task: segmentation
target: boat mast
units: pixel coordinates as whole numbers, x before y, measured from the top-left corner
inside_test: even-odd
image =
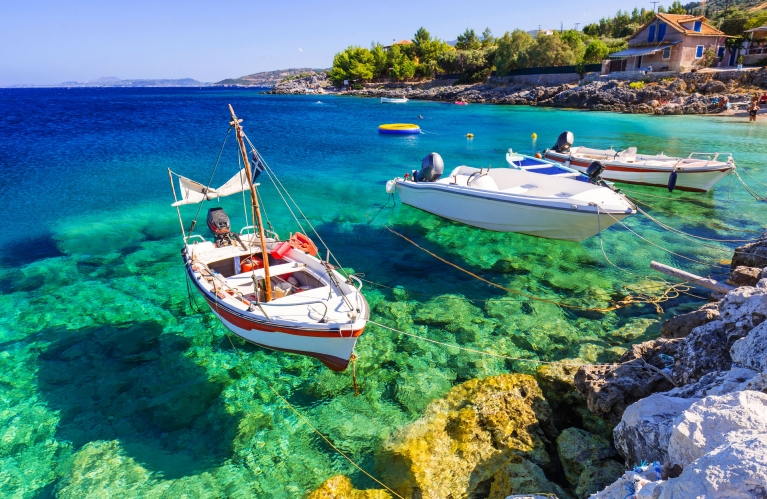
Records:
[[[243,138],[244,134],[240,125],[241,120],[237,118],[230,103],[229,108],[232,118],[231,125],[235,127],[236,135],[240,150],[244,163],[246,173],[250,189],[253,217],[257,222],[258,231],[260,240],[264,268],[265,284],[265,302],[271,302],[271,286],[269,268],[268,256],[263,225],[255,186],[253,182],[251,169],[246,149]]]

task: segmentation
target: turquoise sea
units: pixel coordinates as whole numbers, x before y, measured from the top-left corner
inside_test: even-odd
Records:
[[[419,417],[427,403],[464,380],[505,372],[531,372],[534,364],[455,350],[370,326],[357,344],[360,395],[355,397],[350,372],[332,373],[314,359],[268,351],[235,340],[243,358],[234,352],[224,331],[199,299],[188,298],[180,255],[181,240],[166,169],[206,182],[228,129],[228,104],[232,103],[248,134],[345,267],[363,275],[374,321],[439,341],[518,358],[611,361],[629,344],[656,336],[662,319],[653,305],[634,305],[607,313],[574,310],[500,291],[446,265],[387,231],[387,225],[444,258],[498,284],[543,298],[588,307],[605,307],[627,295],[660,295],[663,290],[647,266],[654,259],[703,275],[725,276],[734,243],[700,242],[667,232],[639,214],[625,223],[649,242],[616,225],[604,232],[604,250],[616,268],[605,260],[596,236],[580,244],[489,232],[453,223],[391,201],[383,191],[386,180],[419,167],[421,158],[433,150],[443,155],[448,171],[459,164],[502,166],[507,148],[530,153],[552,145],[561,131],[573,130],[577,143],[683,155],[693,151],[732,151],[748,184],[767,196],[767,129],[762,122],[712,117],[657,117],[516,107],[411,102],[405,105],[381,105],[377,100],[328,96],[269,96],[253,90],[209,89],[0,89],[0,227],[0,496],[17,498],[150,497],[301,497],[334,474],[346,473],[360,489],[376,486],[329,447],[269,390],[269,383],[342,450],[376,474],[376,450],[392,431]],[[694,194],[627,185],[627,192],[661,221],[686,232],[711,239],[752,239],[767,228],[767,203],[754,201],[736,179],[725,179],[712,193]],[[261,189],[270,223],[284,238],[297,228],[275,191],[263,177]],[[662,304],[666,316],[700,306],[706,293],[696,289]],[[417,122],[426,133],[410,137],[380,136],[375,127],[384,122]],[[237,170],[237,155],[231,135],[212,185],[219,185]],[[244,223],[241,197],[221,201],[238,227]],[[183,207],[187,227],[197,208]]]

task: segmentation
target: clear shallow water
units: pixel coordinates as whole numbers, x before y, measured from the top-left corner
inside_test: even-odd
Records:
[[[299,497],[330,476],[346,472],[360,488],[373,486],[321,441],[273,396],[263,380],[268,380],[347,453],[371,471],[376,469],[375,450],[391,431],[418,417],[427,403],[466,379],[514,370],[527,371],[531,365],[449,350],[370,326],[357,345],[361,395],[354,398],[350,373],[334,374],[311,359],[271,352],[238,343],[245,357],[239,359],[210,311],[194,312],[188,301],[179,255],[180,239],[166,169],[204,181],[209,176],[228,126],[226,103],[232,103],[246,130],[342,262],[371,281],[408,291],[364,288],[376,321],[439,340],[524,358],[610,360],[628,344],[657,334],[660,319],[652,306],[633,306],[603,315],[569,310],[503,293],[442,264],[385,230],[387,224],[429,249],[493,281],[530,294],[587,306],[604,306],[628,293],[658,290],[649,280],[620,272],[604,261],[597,237],[580,244],[479,231],[400,205],[385,207],[384,181],[417,167],[426,153],[439,151],[449,169],[459,164],[502,166],[507,147],[529,152],[551,145],[562,130],[574,131],[577,143],[679,154],[707,150],[734,151],[737,162],[767,184],[765,126],[724,118],[634,116],[531,108],[410,102],[406,105],[380,105],[379,101],[339,97],[267,96],[244,90],[174,89],[52,89],[48,90],[0,90],[0,186],[7,195],[0,209],[5,230],[0,236],[0,495],[14,497],[79,497],[107,492],[113,497],[169,497],[185,492],[198,497]],[[700,195],[638,187],[626,188],[658,210],[652,212],[665,222],[697,235],[715,238],[749,238],[765,227],[765,204],[754,202],[736,182],[725,181],[711,193]],[[733,244],[703,247],[662,230],[643,217],[634,216],[626,224],[656,244],[715,265],[710,268],[669,255],[616,226],[604,234],[605,249],[613,263],[644,276],[652,259],[704,274],[722,274]],[[283,237],[296,228],[273,189],[262,179],[268,218]],[[379,136],[375,128],[383,122],[417,122],[426,133],[416,137]],[[236,170],[236,152],[230,136],[214,186]],[[701,299],[684,295],[666,305],[667,313],[691,309]],[[243,222],[241,198],[222,201],[238,227]],[[718,230],[701,224],[718,223],[738,230]],[[184,207],[187,225],[196,208]],[[744,176],[761,193],[767,188]]]

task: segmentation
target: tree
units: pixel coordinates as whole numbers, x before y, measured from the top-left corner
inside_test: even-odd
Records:
[[[562,41],[566,43],[570,48],[572,50],[576,60],[583,60],[586,46],[584,42],[584,38],[589,39],[579,32],[573,29],[564,31],[560,35]]]
[[[356,46],[351,46],[342,52],[337,53],[334,57],[333,64],[330,74],[331,80],[337,85],[341,85],[344,80],[369,80],[373,78],[374,72],[374,57],[370,50]]]
[[[587,63],[598,63],[605,59],[610,52],[610,48],[601,40],[597,39],[592,41],[586,48],[584,55],[584,61]]]
[[[482,39],[481,44],[482,48],[486,48],[495,45],[496,41],[492,34],[492,32],[488,26],[482,33]]]
[[[704,50],[701,60],[701,65],[704,67],[710,67],[714,62],[716,58],[716,53],[710,46]]]
[[[383,50],[383,46],[377,42],[371,44],[370,50],[372,57],[372,62],[374,77],[378,78],[384,75],[388,68],[388,60],[386,52]]]
[[[505,75],[510,71],[522,67],[519,62],[521,54],[524,54],[527,49],[534,43],[534,40],[527,32],[517,29],[511,33],[507,32],[502,37],[497,40],[497,47],[495,59],[496,70],[498,75]]]
[[[566,66],[573,65],[578,61],[572,49],[563,41],[558,32],[554,32],[552,35],[536,37],[535,42],[524,54],[524,57],[520,57],[520,62],[527,67]]]
[[[469,29],[467,28],[465,32],[457,37],[456,48],[460,50],[478,50],[481,46],[481,42],[475,33],[473,29]]]
[[[685,8],[681,3],[679,0],[675,0],[671,5],[671,6],[667,11],[668,13],[673,14],[687,14],[687,10]]]

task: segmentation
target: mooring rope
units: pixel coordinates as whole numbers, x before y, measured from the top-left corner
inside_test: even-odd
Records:
[[[660,369],[648,363],[642,358],[636,359],[642,361],[642,365],[638,366],[610,363],[597,363],[593,364],[583,363],[574,363],[558,361],[547,361],[536,359],[513,357],[493,352],[465,347],[436,340],[412,333],[409,333],[368,319],[368,323],[393,332],[428,342],[455,349],[508,360],[553,365],[551,364],[560,364],[575,367],[587,367],[591,366],[598,367],[606,367],[623,366],[631,368],[647,368],[661,374],[675,386],[677,386],[670,377]]]
[[[740,176],[737,171],[733,171],[733,173],[738,179],[741,183],[745,189],[755,200],[759,201],[763,201],[767,200],[764,196],[762,196],[749,186],[745,182]]]
[[[712,267],[725,267],[724,265],[718,264],[712,264],[708,263],[689,257],[680,254],[667,249],[651,241],[640,235],[621,221],[613,216],[609,212],[605,211],[605,213],[609,216],[616,222],[622,226],[634,235],[640,239],[657,248],[665,252],[686,260],[688,260],[705,266]],[[599,206],[595,204],[598,210],[598,211],[602,209]]]
[[[738,232],[742,232],[762,234],[765,230],[755,230],[743,229],[718,223],[708,223],[698,220],[676,213],[661,209],[656,206],[650,204],[645,201],[641,201],[633,197],[625,196],[635,203],[643,205],[655,211],[658,211],[668,216],[682,219],[690,221],[692,223],[716,230],[720,230]]]
[[[661,315],[664,311],[658,304],[679,297],[679,291],[675,288],[683,285],[670,285],[660,297],[635,297],[629,294],[622,300],[615,302],[609,307],[587,307],[570,304],[551,299],[540,297],[511,288],[506,287],[484,278],[449,261],[424,248],[405,236],[395,231],[387,226],[383,226],[388,230],[438,260],[489,285],[508,292],[522,296],[531,300],[539,301],[570,309],[607,313],[632,304],[652,304]]]
[[[637,210],[646,217],[659,226],[668,231],[676,234],[686,239],[691,240],[702,246],[717,250],[724,250],[725,248],[706,244],[701,242],[693,241],[696,240],[700,240],[725,243],[732,243],[753,242],[757,239],[736,239],[726,240],[707,238],[700,236],[693,235],[667,225],[661,222],[647,213],[638,206],[637,205]]]

